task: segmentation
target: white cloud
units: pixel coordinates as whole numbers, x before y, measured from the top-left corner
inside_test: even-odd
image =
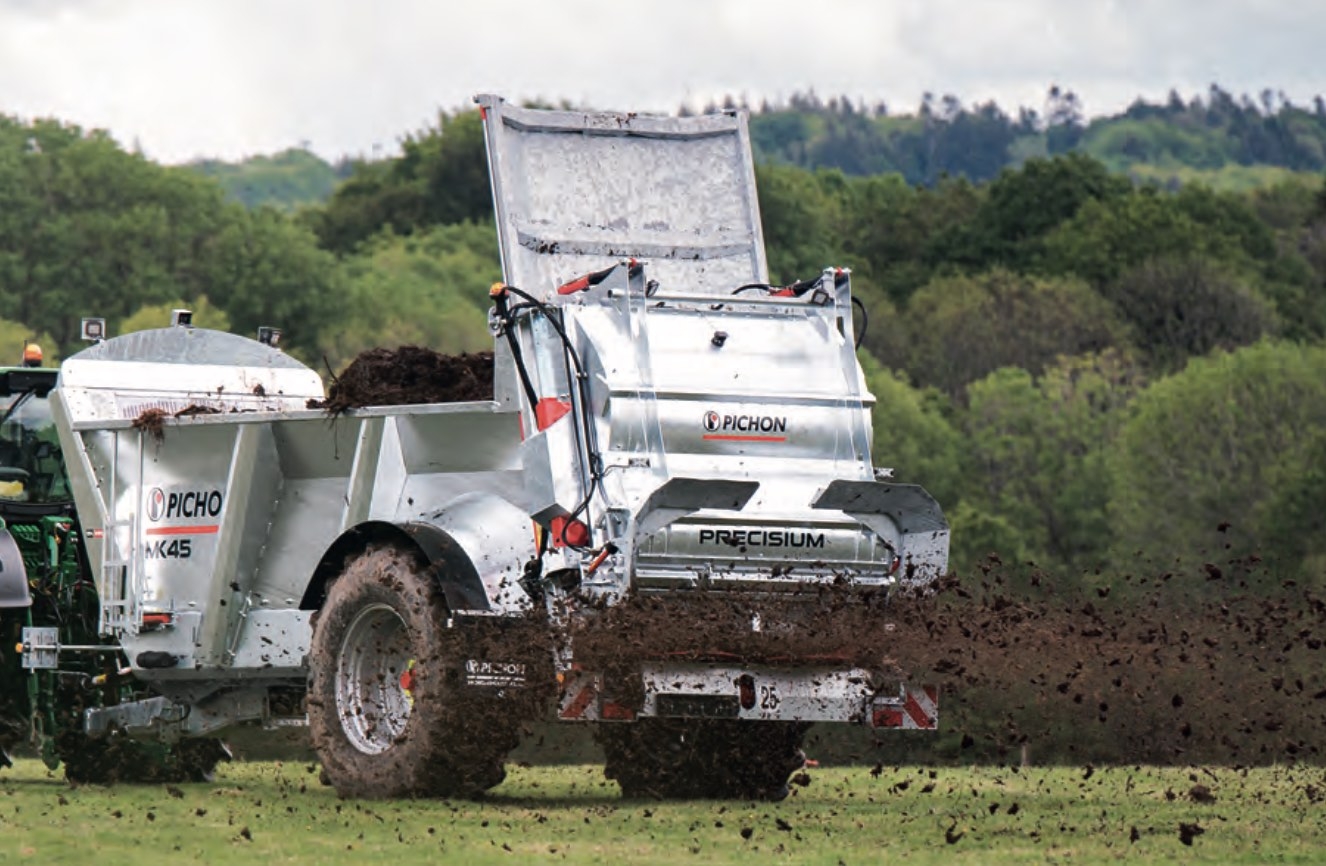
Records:
[[[336,0],[0,0],[0,112],[59,118],[109,129],[126,144],[138,139],[149,154],[168,161],[272,151],[308,140],[327,157],[393,146],[403,133],[432,123],[439,108],[455,108],[481,90],[615,108],[671,110],[685,100],[699,103],[728,93],[777,98],[811,88],[823,95],[846,94],[911,110],[924,92],[953,93],[968,102],[995,98],[1006,109],[1040,105],[1051,82],[1075,89],[1091,112],[1117,111],[1138,95],[1161,99],[1171,86],[1190,96],[1216,81],[1236,93],[1276,86],[1303,102],[1326,87],[1314,38],[1326,31],[1326,7],[1289,0],[825,0],[812,3],[783,0],[561,0],[488,0],[384,0],[373,4]]]

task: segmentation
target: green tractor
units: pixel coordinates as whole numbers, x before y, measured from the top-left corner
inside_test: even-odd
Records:
[[[139,742],[115,735],[93,739],[83,732],[83,709],[132,699],[137,691],[125,658],[99,637],[99,597],[89,564],[48,399],[59,370],[29,365],[40,356],[25,351],[24,366],[0,369],[0,764],[9,765],[9,750],[26,744],[35,746],[51,770],[63,764],[67,778],[74,783],[201,781],[209,779],[218,761],[229,756],[220,740],[183,741],[173,744]],[[25,628],[55,629],[61,662],[56,670],[25,667]]]

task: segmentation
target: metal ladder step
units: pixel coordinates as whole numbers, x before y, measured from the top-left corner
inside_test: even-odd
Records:
[[[109,522],[102,528],[103,554],[100,584],[98,588],[100,600],[100,630],[103,634],[118,635],[128,632],[135,633],[138,629],[138,595],[134,569],[135,519],[129,519]]]

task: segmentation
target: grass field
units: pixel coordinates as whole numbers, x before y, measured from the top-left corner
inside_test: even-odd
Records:
[[[1318,767],[1157,769],[1149,767],[1073,768],[831,768],[810,770],[810,782],[782,804],[623,801],[595,766],[515,768],[486,801],[343,802],[319,783],[315,764],[245,763],[224,766],[214,785],[74,788],[30,759],[0,775],[0,863],[141,864],[157,860],[211,863],[614,863],[711,863],[764,862],[865,864],[893,860],[915,863],[1130,862],[1321,862],[1326,856],[1326,770]]]

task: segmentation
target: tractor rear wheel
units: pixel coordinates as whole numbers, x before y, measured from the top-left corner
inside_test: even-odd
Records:
[[[59,677],[54,693],[58,726],[54,738],[54,753],[64,767],[66,779],[75,784],[125,784],[211,782],[219,761],[232,759],[230,753],[223,741],[213,738],[198,738],[181,740],[172,744],[131,738],[116,730],[100,737],[92,737],[83,731],[83,716],[85,708],[98,705],[100,696],[87,686],[85,677]]]
[[[453,632],[445,627],[447,609],[439,587],[419,556],[397,547],[378,545],[353,558],[331,584],[324,605],[316,616],[310,651],[310,681],[307,703],[311,737],[327,779],[342,796],[389,798],[417,796],[461,796],[477,794],[503,781],[505,756],[518,740],[518,728],[475,709],[462,693],[460,652]]]
[[[79,731],[67,730],[56,736],[56,753],[64,766],[66,779],[75,784],[96,784],[100,785],[199,782],[213,782],[217,763],[232,759],[229,750],[222,741],[214,738],[189,739],[170,744],[136,741],[116,733],[103,738],[92,738]]]
[[[739,799],[778,801],[789,795],[788,778],[805,764],[801,746],[809,724],[790,722],[755,722],[730,720],[644,719],[631,723],[600,723],[598,738],[606,753],[605,776],[617,781],[625,798],[683,799],[688,798]]]

